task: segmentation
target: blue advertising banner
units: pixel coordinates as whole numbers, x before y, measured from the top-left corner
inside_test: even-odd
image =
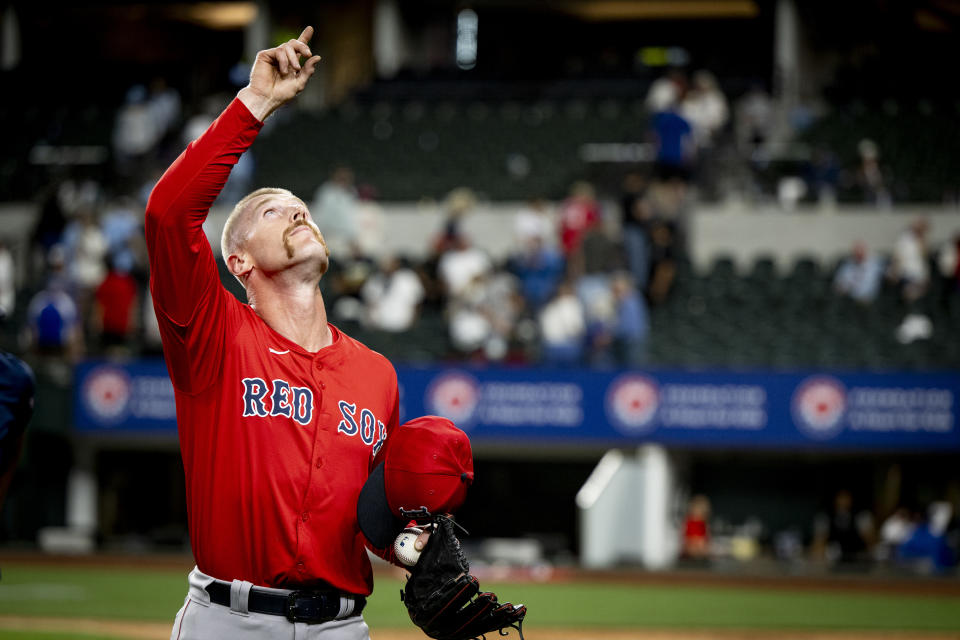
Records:
[[[589,444],[621,446],[653,441],[669,445],[780,448],[818,448],[960,450],[960,421],[957,402],[960,391],[960,373],[868,374],[807,374],[764,372],[604,371],[513,368],[398,368],[402,420],[426,414],[445,415],[467,432],[476,444],[527,444],[537,446]],[[91,362],[77,368],[75,427],[84,434],[155,432],[176,433],[173,389],[162,361],[143,361],[125,365]]]
[[[121,434],[134,435],[139,432],[167,432],[176,436],[176,414],[174,390],[163,360],[142,360],[120,365],[114,363],[90,361],[78,365],[75,373],[74,398],[74,426],[80,433]]]

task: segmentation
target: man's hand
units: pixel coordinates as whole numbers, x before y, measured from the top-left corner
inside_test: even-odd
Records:
[[[307,44],[313,34],[313,27],[307,26],[297,40],[291,40],[277,47],[258,52],[255,62],[252,69],[248,86],[239,92],[238,97],[256,118],[262,121],[274,111],[300,93],[314,72],[321,56],[314,56]],[[308,59],[302,65],[300,61],[301,56]]]
[[[431,530],[427,529],[420,534],[416,539],[414,545],[415,550],[419,552],[424,549],[429,539],[431,534]]]

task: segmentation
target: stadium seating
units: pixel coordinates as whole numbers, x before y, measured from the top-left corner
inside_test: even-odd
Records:
[[[469,101],[348,103],[318,114],[290,113],[257,140],[258,184],[286,183],[297,193],[312,193],[337,164],[352,166],[360,183],[373,186],[379,199],[415,201],[425,198],[440,199],[455,187],[466,186],[493,200],[522,200],[535,196],[563,198],[571,182],[589,175],[589,168],[580,154],[585,143],[629,143],[643,140],[647,120],[640,103],[609,99],[599,100],[569,99],[527,101]],[[290,175],[290,166],[313,168]]]
[[[651,312],[651,338],[648,355],[650,366],[669,368],[722,368],[796,370],[821,368],[872,371],[948,369],[960,360],[960,345],[950,333],[960,319],[960,300],[942,296],[937,284],[915,309],[930,316],[935,331],[931,339],[904,345],[895,340],[896,329],[908,311],[894,286],[886,282],[875,303],[866,307],[832,293],[833,269],[825,269],[809,258],[801,258],[785,273],[777,273],[769,256],[761,256],[745,274],[738,274],[730,257],[719,257],[706,274],[698,275],[684,259],[679,262],[677,284],[666,302]],[[440,312],[426,310],[413,330],[403,334],[389,334],[365,329],[358,324],[343,328],[397,362],[423,363],[450,359],[445,320]]]

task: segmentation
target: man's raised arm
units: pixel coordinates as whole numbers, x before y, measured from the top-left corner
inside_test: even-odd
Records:
[[[147,206],[145,227],[151,270],[151,289],[156,307],[176,324],[185,325],[192,317],[202,298],[218,280],[214,261],[201,227],[212,204],[220,193],[240,155],[252,144],[265,118],[302,91],[321,57],[312,55],[307,43],[313,33],[313,27],[307,27],[297,40],[291,40],[277,47],[259,52],[251,72],[249,84],[239,92],[237,97],[200,138],[191,143],[163,175],[153,190]],[[301,65],[300,56],[308,59]]]
[[[213,124],[178,157],[154,187],[147,205],[145,228],[151,275],[150,287],[163,341],[168,368],[175,386],[184,391],[199,391],[217,376],[224,338],[232,321],[224,309],[232,300],[220,284],[216,263],[202,227],[210,208],[225,184],[232,168],[256,137],[265,118],[300,92],[314,72],[320,57],[312,55],[307,43],[314,30],[308,26],[298,39],[258,53],[248,84]]]

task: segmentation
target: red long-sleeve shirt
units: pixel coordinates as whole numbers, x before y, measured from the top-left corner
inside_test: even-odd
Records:
[[[324,582],[350,593],[368,595],[372,589],[372,573],[356,518],[356,501],[377,450],[398,421],[397,375],[389,361],[331,326],[333,344],[311,353],[273,330],[250,307],[239,302],[221,286],[213,254],[201,225],[238,159],[259,133],[261,124],[239,100],[234,100],[219,118],[169,168],[154,188],[147,206],[146,235],[151,271],[151,291],[164,345],[164,356],[175,390],[179,438],[185,471],[190,539],[199,570],[223,580],[239,579],[270,587],[312,586]],[[383,555],[395,562],[391,549]]]

